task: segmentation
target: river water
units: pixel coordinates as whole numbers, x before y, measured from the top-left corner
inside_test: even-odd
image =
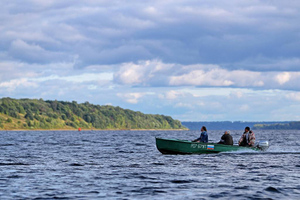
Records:
[[[211,155],[163,155],[155,148],[155,137],[193,140],[198,137],[200,133],[196,131],[63,131],[0,131],[0,199],[138,199],[289,199],[300,199],[300,131],[281,131],[255,131],[257,140],[269,140],[270,146],[267,152],[245,152],[223,153]],[[216,143],[222,135],[221,131],[209,131],[209,140]],[[236,144],[243,131],[232,131],[233,138]]]

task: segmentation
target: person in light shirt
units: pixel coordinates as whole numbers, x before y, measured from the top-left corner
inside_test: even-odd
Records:
[[[250,146],[250,147],[254,146],[255,142],[255,135],[253,131],[252,132],[248,126],[247,128],[246,126],[245,131],[241,137],[239,141],[239,146]]]

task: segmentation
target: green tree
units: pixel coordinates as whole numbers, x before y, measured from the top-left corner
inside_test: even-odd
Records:
[[[26,119],[33,120],[34,118],[33,114],[32,114],[31,110],[27,110],[25,117]]]

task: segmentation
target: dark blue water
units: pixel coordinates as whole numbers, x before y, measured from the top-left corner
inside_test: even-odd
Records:
[[[192,131],[48,131],[0,131],[0,199],[97,199],[101,198],[110,199],[243,199],[300,199],[300,143],[299,139],[300,131],[256,131],[256,138],[261,139],[268,139],[271,146],[267,152],[246,152],[224,153],[212,155],[163,155],[158,152],[155,145],[155,136],[167,138],[188,139],[196,139],[200,132]],[[209,141],[218,141],[221,136],[221,131],[209,131]],[[243,131],[233,131],[234,142],[237,141]]]

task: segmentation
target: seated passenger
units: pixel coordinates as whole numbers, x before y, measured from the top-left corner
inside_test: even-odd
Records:
[[[225,131],[221,138],[220,142],[217,144],[232,145],[233,145],[233,139],[231,135],[230,136],[230,131],[228,130],[226,131]]]
[[[245,131],[241,137],[239,141],[239,146],[250,146],[250,147],[254,146],[255,140],[255,134],[251,131],[249,127],[247,127],[246,126]]]
[[[207,130],[205,126],[202,126],[201,131],[200,137],[192,141],[195,142],[200,142],[207,143],[208,141],[208,137]]]

